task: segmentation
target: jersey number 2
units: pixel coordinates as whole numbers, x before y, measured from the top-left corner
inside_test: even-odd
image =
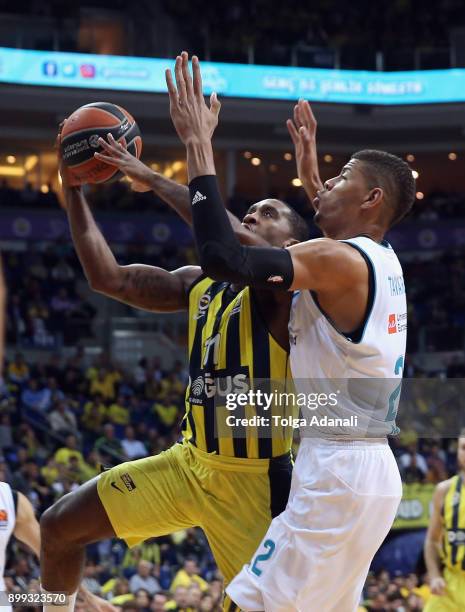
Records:
[[[385,420],[386,422],[390,422],[395,420],[397,413],[398,406],[402,383],[402,380],[396,387],[389,397],[389,408],[387,416]],[[404,365],[404,357],[400,355],[396,362],[394,372],[395,376],[402,376],[403,369]]]
[[[264,543],[264,547],[269,550],[265,553],[257,555],[252,564],[251,571],[258,576],[261,576],[262,570],[258,568],[258,563],[266,561],[270,558],[273,553],[275,549],[275,544],[273,540],[267,539]]]

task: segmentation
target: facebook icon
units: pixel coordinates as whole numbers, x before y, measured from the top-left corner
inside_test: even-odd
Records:
[[[43,63],[43,74],[46,76],[56,76],[58,71],[58,67],[56,62],[52,61],[48,61]]]

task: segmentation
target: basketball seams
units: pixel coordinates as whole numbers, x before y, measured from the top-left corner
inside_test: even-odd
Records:
[[[83,130],[92,130],[95,126],[95,122],[100,120],[100,118],[95,120],[92,118],[90,116],[88,122],[93,121],[94,125],[90,124],[85,126],[79,125],[79,128],[73,131],[66,132],[66,122],[62,132],[65,132],[65,134],[61,141]],[[114,120],[114,123],[106,125],[101,125],[98,127],[104,128],[109,127],[115,127],[121,124],[122,120],[115,115],[106,110],[100,109],[96,109],[97,113],[102,113],[106,115],[110,118]]]
[[[89,104],[82,107],[74,112],[77,116],[73,122],[64,127],[60,144],[64,162],[74,176],[83,183],[97,184],[115,181],[123,176],[119,169],[94,158],[94,152],[101,150],[97,140],[100,136],[105,139],[107,134],[111,133],[117,142],[119,142],[135,156],[139,158],[142,147],[142,141],[139,129],[132,115],[117,105],[102,102]]]

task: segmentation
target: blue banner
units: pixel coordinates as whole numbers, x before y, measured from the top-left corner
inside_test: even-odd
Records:
[[[294,100],[302,97],[315,102],[388,105],[463,102],[465,98],[465,69],[394,72],[376,72],[233,64],[202,62],[202,71],[205,94],[215,91],[222,96],[245,98],[280,99]],[[159,93],[166,93],[164,72],[166,68],[173,68],[175,60],[51,52],[0,48],[0,82],[29,85],[135,91]]]

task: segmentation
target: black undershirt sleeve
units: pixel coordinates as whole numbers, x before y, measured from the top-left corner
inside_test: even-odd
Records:
[[[274,288],[288,290],[293,280],[293,266],[291,257],[287,249],[268,247],[257,247],[241,245],[234,233],[229,220],[218,187],[216,175],[207,175],[194,178],[189,185],[192,207],[193,226],[200,263],[204,273],[215,280],[223,280],[261,288]]]

